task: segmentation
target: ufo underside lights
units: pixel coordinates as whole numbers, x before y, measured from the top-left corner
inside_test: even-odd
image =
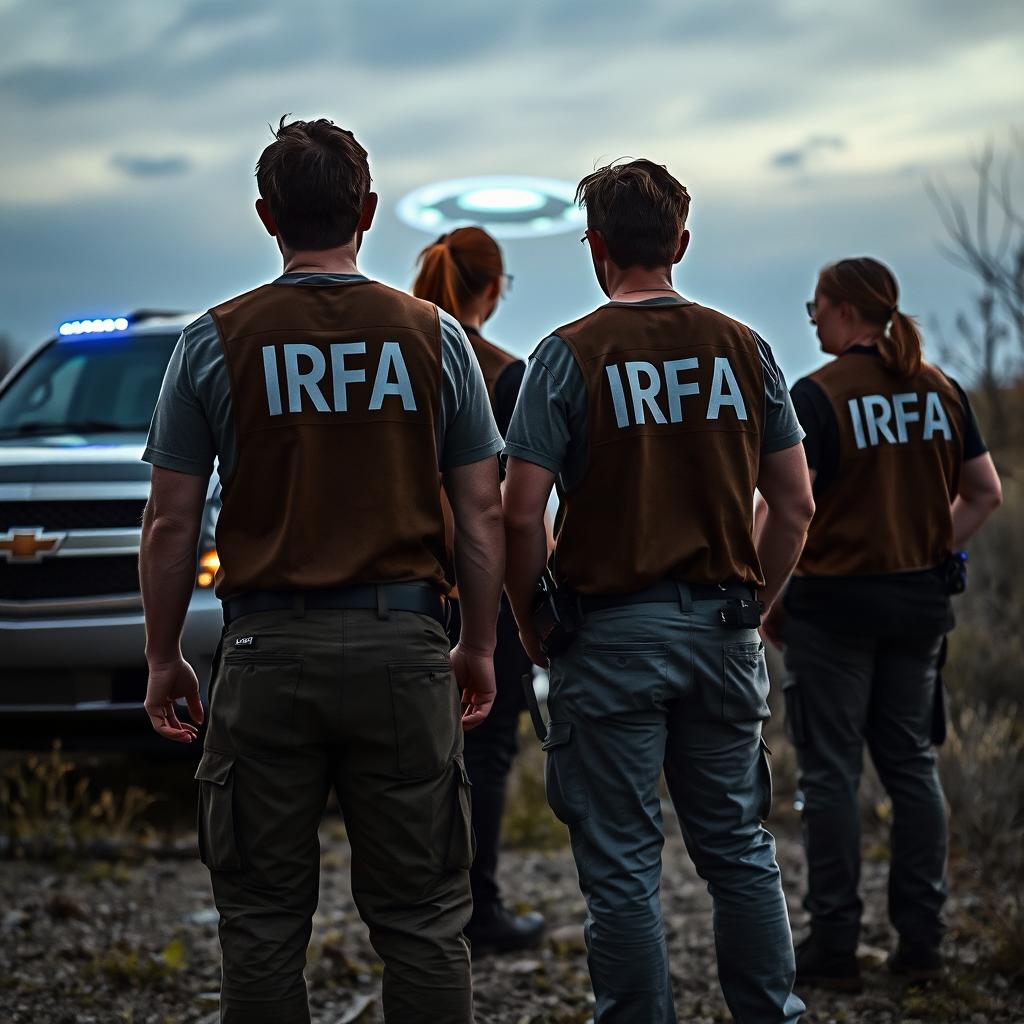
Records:
[[[480,225],[497,238],[518,239],[545,236],[576,230],[586,220],[574,201],[575,187],[567,182],[545,178],[525,176],[486,176],[450,180],[421,187],[406,195],[397,205],[396,212],[403,222],[424,232],[439,233],[468,225]]]

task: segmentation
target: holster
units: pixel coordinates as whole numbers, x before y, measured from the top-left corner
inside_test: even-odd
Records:
[[[559,591],[549,571],[545,571],[538,583],[531,610],[531,618],[543,652],[549,656],[555,656],[567,649],[573,641],[582,623],[582,616],[575,598],[567,592]]]

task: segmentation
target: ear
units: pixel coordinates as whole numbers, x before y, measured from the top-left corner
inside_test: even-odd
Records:
[[[496,302],[501,298],[502,294],[503,276],[500,276],[493,279],[487,287],[485,292],[485,296],[488,301]]]
[[[690,242],[690,232],[684,228],[680,235],[678,247],[673,259],[673,265],[678,264],[683,258]]]
[[[595,229],[588,228],[586,234],[590,247],[593,258],[595,262],[602,262],[609,259],[607,246],[601,234]]]
[[[377,208],[379,198],[377,194],[371,190],[364,201],[357,230],[360,234],[369,230],[372,225]]]
[[[276,238],[278,235],[278,228],[274,217],[266,201],[262,197],[256,200],[255,207],[258,216],[269,235]]]

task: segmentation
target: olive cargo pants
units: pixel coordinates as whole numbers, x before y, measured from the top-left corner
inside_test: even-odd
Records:
[[[223,954],[221,1020],[226,1024],[304,1024],[310,1020],[303,970],[318,895],[319,867],[318,829],[330,787],[335,787],[351,845],[352,894],[383,964],[383,1004],[387,1024],[469,1024],[473,1018],[469,949],[461,932],[472,911],[468,873],[472,855],[468,780],[463,763],[458,690],[451,671],[445,630],[430,617],[403,611],[323,610],[296,616],[287,611],[261,612],[236,619],[225,634],[222,663],[213,685],[204,755],[195,776],[200,782],[199,854],[211,873]]]
[[[551,720],[547,741],[546,789],[553,811],[567,825],[588,913],[586,928],[590,972],[596,999],[594,1024],[672,1024],[676,1021],[660,900],[661,855],[664,839],[658,784],[663,769],[689,854],[713,899],[715,940],[722,991],[735,1020],[744,1024],[793,1024],[806,1007],[792,991],[796,964],[773,838],[762,826],[771,804],[771,779],[761,737],[769,684],[763,651],[755,630],[726,629],[717,622],[720,601],[696,601],[688,611],[669,603],[635,604],[588,614],[573,646],[552,662],[549,701]]]
[[[938,947],[944,931],[941,914],[946,897],[947,819],[931,738],[941,636],[879,637],[836,633],[792,617],[784,626],[787,727],[797,751],[805,803],[802,815],[808,870],[808,892],[804,902],[817,943],[839,953],[854,953],[859,941],[862,907],[858,892],[861,864],[859,790],[865,744],[869,748],[876,770],[892,802],[891,857],[888,900],[889,917],[904,943]]]

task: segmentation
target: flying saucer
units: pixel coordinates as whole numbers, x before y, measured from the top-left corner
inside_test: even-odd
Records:
[[[516,239],[546,236],[576,230],[585,222],[585,216],[574,203],[575,185],[554,179],[525,176],[487,176],[451,180],[424,186],[406,195],[397,205],[396,212],[403,222],[424,232],[437,233],[472,224],[481,226],[497,238]]]

